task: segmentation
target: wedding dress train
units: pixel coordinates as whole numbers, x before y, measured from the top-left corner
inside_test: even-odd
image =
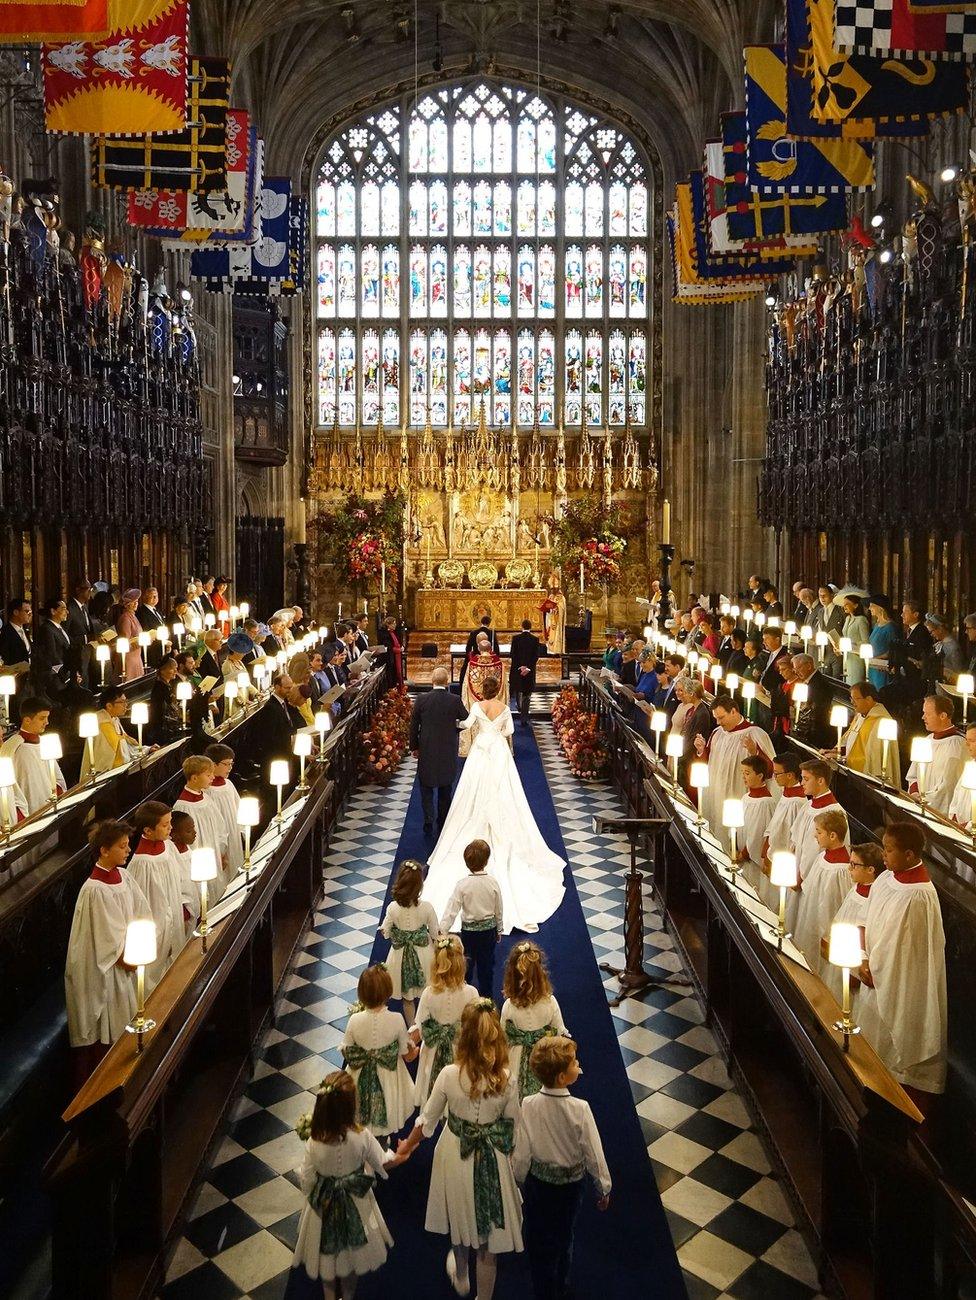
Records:
[[[476,703],[461,728],[475,727],[475,734],[441,834],[430,858],[423,896],[441,917],[454,887],[467,872],[463,857],[464,848],[474,839],[485,839],[492,848],[487,871],[496,878],[502,891],[505,933],[515,930],[532,931],[556,911],[564,895],[563,872],[566,862],[548,848],[534,820],[516,766],[508,740],[515,730],[511,711],[507,707],[492,721]]]

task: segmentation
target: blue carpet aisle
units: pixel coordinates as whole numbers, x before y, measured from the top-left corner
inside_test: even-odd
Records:
[[[543,759],[525,735],[518,738],[519,765],[543,833],[555,849],[569,852],[576,884],[539,938],[551,955],[556,985],[570,1028],[580,1036],[586,1090],[612,1118],[600,1117],[617,1187],[612,1213],[600,1217],[587,1205],[576,1253],[581,1294],[681,1296],[670,1244],[659,1232],[660,1211],[641,1156],[646,1145],[691,1299],[806,1300],[816,1294],[815,1270],[744,1108],[732,1088],[696,1000],[680,991],[659,990],[610,1014],[599,1007],[600,973],[584,954],[580,901],[596,960],[619,961],[626,844],[592,833],[592,813],[619,809],[615,791],[606,783],[581,784],[570,775],[546,724],[535,728]],[[386,790],[368,787],[355,794],[326,860],[326,897],[286,982],[276,1027],[266,1035],[252,1079],[234,1110],[190,1210],[190,1218],[169,1262],[164,1299],[279,1300],[285,1293],[302,1199],[297,1189],[295,1119],[312,1105],[310,1092],[328,1070],[342,1064],[338,1048],[358,972],[373,956],[376,929],[395,859],[425,851],[413,767],[409,762]],[[434,1144],[429,1143],[379,1191],[396,1241],[396,1293],[405,1297],[452,1295],[443,1278],[443,1243],[420,1232],[426,1200],[426,1168]],[[681,967],[649,899],[647,960],[676,971]],[[501,1269],[498,1297],[530,1294],[517,1261]],[[644,1136],[635,1135],[620,1058]],[[393,1295],[392,1288],[363,1281],[359,1295]],[[605,1253],[612,1274],[596,1278]],[[620,1054],[611,1047],[609,1025],[615,1028]]]

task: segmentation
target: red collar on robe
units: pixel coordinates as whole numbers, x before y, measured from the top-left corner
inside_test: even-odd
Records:
[[[834,805],[838,802],[831,790],[824,794],[810,798],[810,806],[816,808],[821,808]]]
[[[856,892],[862,897],[868,897],[870,892],[871,886],[870,884],[857,884],[855,887]]]
[[[747,797],[754,798],[771,798],[772,796],[767,786],[761,786],[747,790]]]
[[[135,851],[137,854],[156,855],[162,854],[165,849],[165,841],[149,839],[143,836],[141,836]]]
[[[805,797],[802,784],[783,788],[783,798],[801,798]]]
[[[187,853],[189,846],[181,841],[176,839],[172,839],[171,842],[175,844],[180,853]]]
[[[95,865],[92,870],[90,879],[101,883],[113,885],[118,885],[122,883],[122,876],[119,868],[114,868],[109,872]]]
[[[892,872],[894,879],[899,883],[905,884],[926,883],[930,881],[930,877],[923,863],[920,862],[913,867],[901,872]]]
[[[930,733],[933,741],[940,740],[960,735],[959,729],[951,727],[947,729]]]
[[[193,803],[203,801],[204,797],[202,793],[195,792],[184,788],[178,797],[179,801],[185,801]]]
[[[731,729],[731,733],[738,732],[747,729],[753,725],[748,720],[742,719],[744,720]]]
[[[223,777],[215,777],[212,782],[212,787],[221,787],[227,784],[227,779]]]
[[[28,744],[39,744],[40,735],[33,733],[25,733],[22,729],[18,733],[24,742]]]
[[[844,846],[836,849],[828,849],[823,851],[823,856],[826,862],[831,863],[849,863],[850,859],[849,852]]]

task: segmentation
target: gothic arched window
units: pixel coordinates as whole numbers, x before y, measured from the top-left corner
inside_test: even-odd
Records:
[[[381,412],[386,426],[463,425],[477,419],[482,398],[490,424],[578,428],[585,410],[589,426],[620,426],[645,424],[649,254],[647,168],[635,143],[614,124],[580,105],[524,88],[477,80],[424,92],[416,103],[385,106],[346,128],[324,148],[314,196],[317,298],[318,420],[321,425],[374,427]]]

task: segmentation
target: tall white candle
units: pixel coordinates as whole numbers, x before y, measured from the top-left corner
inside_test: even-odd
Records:
[[[663,503],[662,516],[662,543],[666,544],[670,544],[671,509],[669,500],[665,499]]]

